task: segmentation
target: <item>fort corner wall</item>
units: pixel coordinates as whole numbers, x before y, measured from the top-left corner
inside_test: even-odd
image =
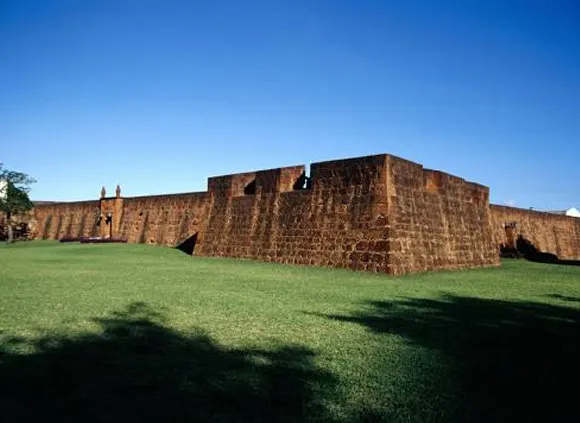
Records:
[[[499,265],[498,249],[494,241],[490,225],[489,202],[489,188],[442,172],[425,169],[420,165],[394,156],[389,156],[388,163],[389,184],[388,188],[389,202],[389,213],[392,222],[389,255],[390,273],[399,274],[410,272],[443,269],[452,269]]]

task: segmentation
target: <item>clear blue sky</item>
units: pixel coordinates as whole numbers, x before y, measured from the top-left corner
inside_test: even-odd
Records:
[[[0,160],[9,169],[24,171],[37,178],[31,197],[38,200],[96,199],[103,184],[111,193],[119,182],[125,196],[206,190],[206,176],[381,153],[391,153],[490,186],[492,202],[541,209],[580,207],[580,1],[499,1],[277,0],[249,1],[94,0],[54,1],[0,0]]]

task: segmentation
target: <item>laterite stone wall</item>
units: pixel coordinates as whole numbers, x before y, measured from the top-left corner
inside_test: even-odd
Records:
[[[389,178],[389,213],[392,223],[389,249],[391,273],[399,274],[417,271],[464,268],[499,265],[499,258],[489,224],[489,192],[488,188],[442,172],[425,169],[420,165],[395,157],[390,156],[388,160]]]
[[[533,244],[537,248],[543,252],[551,253],[557,255],[559,259],[567,260],[571,259],[576,260],[580,259],[580,218],[566,216],[505,206],[493,205],[489,208],[491,212],[491,224],[495,245],[508,244],[508,239],[505,228],[506,224],[515,223],[514,236],[521,235]]]
[[[194,244],[194,255],[234,257],[284,263],[326,266],[400,274],[419,271],[499,265],[499,245],[506,242],[505,222],[517,221],[522,234],[542,250],[556,254],[561,258],[578,258],[580,254],[580,219],[499,206],[489,206],[489,188],[442,172],[425,169],[420,165],[391,155],[378,155],[359,158],[313,163],[307,179],[304,165],[208,178],[207,192],[125,198],[120,195],[95,201],[41,204],[34,208],[36,238],[58,239],[64,236],[112,236],[125,238],[130,242],[175,246],[186,242]],[[106,214],[113,216],[111,224],[104,224]],[[96,219],[103,216],[99,227]]]
[[[66,236],[71,236],[75,237],[84,236],[96,236],[98,233],[98,227],[96,226],[99,209],[99,201],[80,201],[82,202],[56,203],[38,205],[34,207],[34,215],[36,222],[36,238],[41,239],[59,239]]]
[[[209,201],[208,193],[187,193],[185,194],[167,195],[127,198],[123,199],[123,205],[118,236],[125,238],[130,242],[174,246],[178,245],[195,233],[199,232],[205,223]]]

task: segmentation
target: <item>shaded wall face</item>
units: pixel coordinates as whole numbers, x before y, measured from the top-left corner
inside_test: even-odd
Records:
[[[99,212],[99,201],[83,201],[85,202],[67,203],[57,203],[46,205],[39,205],[34,208],[34,215],[36,224],[35,233],[35,237],[39,239],[48,239],[52,240],[59,239],[66,236],[76,237],[87,236],[95,236],[98,234],[97,219]]]
[[[494,243],[490,227],[488,188],[441,172],[423,169],[420,165],[390,156],[388,165],[389,173],[389,212],[392,222],[392,229],[390,247],[390,263],[391,273],[397,274],[438,269],[451,269],[495,265],[499,264],[498,250]]]
[[[580,259],[580,218],[569,217],[560,215],[497,205],[491,205],[490,209],[492,229],[495,245],[509,245],[509,231],[506,231],[505,225],[514,226],[512,230],[514,236],[521,235],[529,241],[542,252],[555,254],[561,259]]]

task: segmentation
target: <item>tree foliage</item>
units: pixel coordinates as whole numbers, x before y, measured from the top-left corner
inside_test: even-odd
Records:
[[[31,209],[33,205],[29,198],[28,194],[30,190],[30,185],[37,181],[24,173],[4,169],[0,162],[0,211],[5,212],[6,222],[8,229],[8,241],[12,242],[12,224],[11,219],[14,214],[23,213]]]

